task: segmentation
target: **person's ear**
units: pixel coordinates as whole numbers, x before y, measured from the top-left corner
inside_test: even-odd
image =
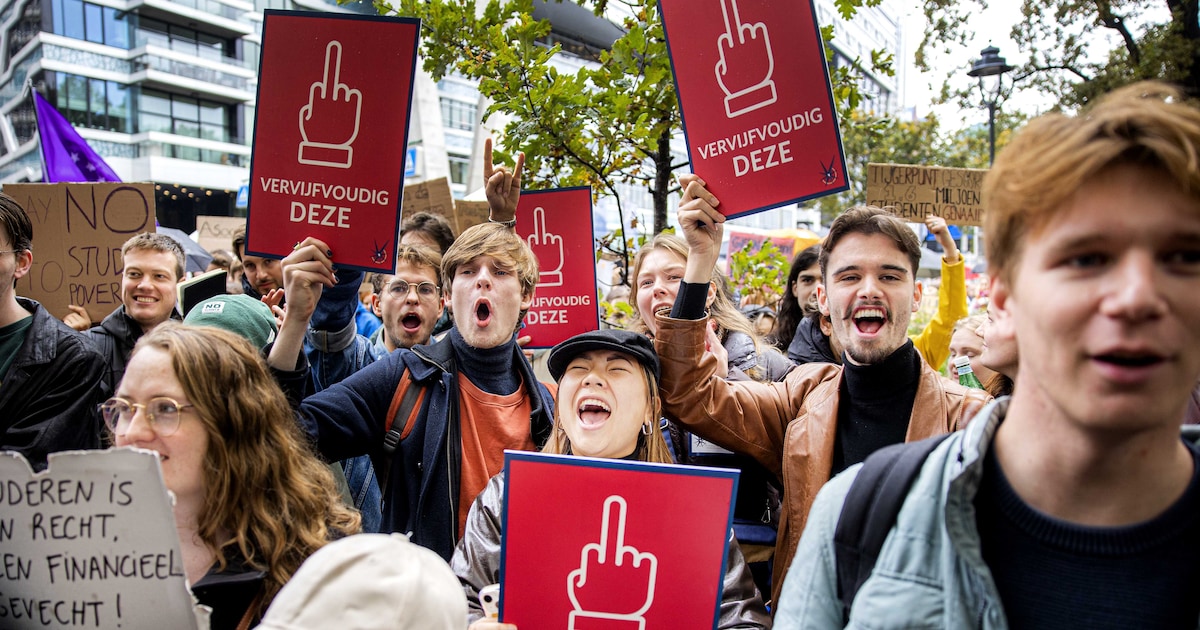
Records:
[[[989,295],[988,310],[999,314],[1003,317],[1008,317],[1010,314],[1008,301],[1011,291],[1006,282],[997,275],[990,278],[989,283]]]
[[[528,294],[522,296],[522,301],[520,307],[520,311],[527,311],[531,307],[536,291],[536,287],[534,287],[529,290]]]
[[[821,314],[828,317],[830,315],[827,292],[823,284],[819,284],[815,289],[818,309]]]
[[[15,254],[16,265],[13,274],[14,280],[18,280],[28,274],[32,266],[33,255],[30,250],[26,249],[16,253]]]
[[[371,312],[378,317],[382,318],[381,300],[379,293],[373,293],[370,297],[371,308]]]
[[[916,282],[914,285],[914,290],[912,306],[912,312],[915,313],[920,309],[923,290],[922,283]]]
[[[716,297],[717,288],[714,284],[710,282],[707,293],[705,305],[706,309],[710,309]]]

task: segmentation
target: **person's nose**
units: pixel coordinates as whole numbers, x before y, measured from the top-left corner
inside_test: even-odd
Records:
[[[1108,316],[1133,321],[1138,321],[1158,317],[1164,314],[1167,308],[1166,291],[1159,274],[1159,270],[1152,252],[1137,251],[1125,254],[1115,262],[1109,286],[1101,303],[1101,312]]]
[[[595,387],[602,387],[606,386],[606,381],[603,377],[602,371],[596,367],[592,367],[585,375],[581,385]]]
[[[129,421],[122,439],[126,442],[132,444],[138,444],[153,441],[155,435],[150,418],[144,407],[139,406],[132,409],[133,414]],[[119,429],[120,423],[117,424]]]
[[[492,271],[485,266],[480,268],[477,273],[476,282],[477,287],[482,288],[491,288],[494,278]]]
[[[869,301],[874,301],[879,300],[882,296],[882,287],[878,280],[871,276],[865,276],[861,281],[858,290],[857,295],[860,300]]]

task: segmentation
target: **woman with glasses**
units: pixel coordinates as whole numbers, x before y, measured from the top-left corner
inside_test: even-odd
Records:
[[[100,405],[103,418],[117,446],[133,446],[158,452],[166,486],[175,496],[174,512],[186,577],[199,602],[213,608],[212,630],[248,628],[257,623],[277,592],[307,557],[330,540],[359,531],[359,515],[342,505],[331,475],[304,444],[283,393],[275,384],[258,352],[243,338],[223,330],[164,323],[143,337],[136,346],[115,397]]]

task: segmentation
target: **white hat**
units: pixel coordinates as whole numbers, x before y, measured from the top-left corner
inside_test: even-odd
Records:
[[[357,534],[328,544],[308,558],[275,597],[259,627],[265,630],[324,630],[332,627],[350,630],[416,630],[463,630],[467,624],[467,605],[463,588],[445,561],[435,553],[412,543],[402,534]]]

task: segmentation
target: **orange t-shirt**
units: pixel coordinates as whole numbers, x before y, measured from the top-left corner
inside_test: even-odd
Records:
[[[477,496],[485,487],[490,478],[503,470],[505,449],[532,451],[537,448],[531,436],[530,418],[531,407],[524,382],[515,393],[507,395],[490,394],[481,390],[460,373],[459,378],[462,457],[457,536],[462,537],[470,507]]]

